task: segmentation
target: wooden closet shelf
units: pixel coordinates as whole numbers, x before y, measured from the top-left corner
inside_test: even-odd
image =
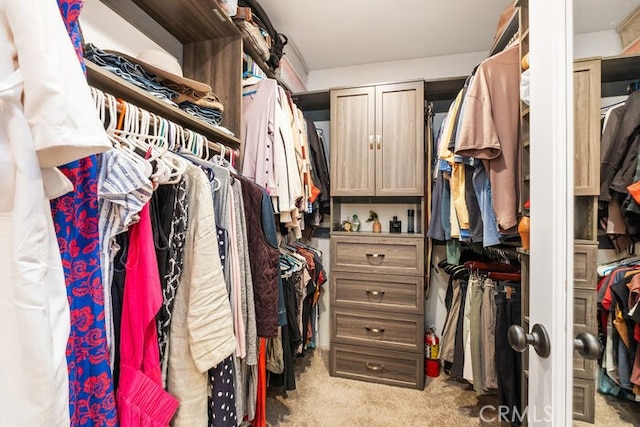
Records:
[[[430,101],[454,99],[458,93],[464,86],[467,77],[453,77],[455,78],[438,79],[425,82],[424,95],[425,100]]]
[[[244,49],[258,66],[267,76],[269,78],[275,79],[276,78],[275,74],[269,67],[265,61],[255,48],[251,45],[243,41],[243,45]],[[279,80],[278,83],[284,86]]]
[[[523,147],[525,148],[530,146],[530,142],[529,140],[525,140],[524,142],[523,140]]]
[[[368,231],[347,232],[345,231],[331,231],[331,236],[342,236],[363,237],[375,237],[408,238],[416,237],[417,238],[424,238],[424,234],[420,233],[408,233],[404,232],[400,233],[393,233],[387,232],[375,233]]]
[[[230,148],[240,149],[241,143],[237,137],[229,135],[222,131],[171,105],[164,102],[152,95],[95,64],[86,60],[88,82],[92,86],[123,99],[160,116],[201,134],[210,141],[221,143]]]
[[[177,39],[184,44],[195,42],[240,35],[240,31],[215,0],[133,0],[133,2],[165,28]]]
[[[604,83],[629,80],[636,80],[640,77],[638,71],[640,68],[640,55],[627,55],[623,56],[618,56],[602,58],[601,67],[601,82]]]
[[[308,91],[310,92],[295,93],[292,97],[297,106],[303,111],[326,110],[330,109],[330,91]]]
[[[504,29],[502,33],[494,42],[492,48],[491,46],[489,57],[503,50],[508,44],[513,37],[518,31],[519,27],[519,14],[517,9],[516,9],[508,24]]]
[[[597,245],[598,242],[596,238],[596,240],[582,239],[574,239],[574,245]]]
[[[527,106],[523,108],[521,112],[521,116],[524,117],[530,114],[530,108],[527,104]]]
[[[185,44],[229,37],[242,37],[242,33],[215,0],[132,0],[140,8],[168,31],[172,35],[182,43]],[[253,46],[243,41],[243,49],[265,73],[270,78],[275,78],[275,74],[267,65],[265,61]]]

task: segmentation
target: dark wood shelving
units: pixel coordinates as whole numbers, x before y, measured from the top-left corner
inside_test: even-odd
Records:
[[[444,100],[451,100],[455,98],[458,93],[463,87],[467,78],[465,75],[460,77],[456,77],[426,81],[425,85],[424,94],[425,100],[429,101]]]
[[[630,80],[636,80],[640,79],[640,55],[628,55],[624,56],[620,56],[606,57],[602,58],[601,67],[601,79],[602,83],[606,83]]]
[[[297,93],[292,95],[293,100],[299,108],[303,111],[326,110],[330,110],[330,91],[313,91]]]
[[[231,36],[239,35],[240,31],[221,8],[215,0],[134,0],[132,1],[162,26],[177,39],[184,44]]]

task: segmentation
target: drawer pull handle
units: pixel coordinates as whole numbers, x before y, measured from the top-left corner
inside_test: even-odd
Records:
[[[378,328],[367,326],[366,325],[366,330],[373,333],[377,333],[379,334],[384,332],[386,330],[383,328]]]
[[[370,253],[366,253],[367,258],[368,257],[377,258],[384,258],[385,256],[385,254]]]
[[[380,372],[384,370],[385,367],[383,363],[378,364],[374,364],[369,362],[365,362],[366,369],[370,371],[376,372]]]
[[[382,296],[386,293],[385,292],[384,290],[375,291],[377,290],[371,290],[367,289],[366,292],[367,295],[376,296]]]

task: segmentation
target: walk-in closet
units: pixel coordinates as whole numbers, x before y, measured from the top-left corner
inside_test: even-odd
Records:
[[[640,4],[633,0],[340,1],[248,0],[38,0],[1,3],[5,50],[0,87],[0,321],[4,326],[0,356],[0,426],[161,427],[468,425],[507,426],[640,426],[640,89]]]

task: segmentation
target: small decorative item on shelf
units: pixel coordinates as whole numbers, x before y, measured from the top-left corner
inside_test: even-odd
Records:
[[[381,231],[381,224],[378,219],[378,214],[374,211],[370,210],[369,213],[369,218],[365,221],[368,222],[373,222],[372,227],[372,231],[375,233],[380,233]]]
[[[352,230],[352,224],[349,218],[346,219],[341,222],[341,229],[342,231],[351,232]]]
[[[415,232],[414,228],[414,224],[415,210],[413,209],[408,209],[408,218],[407,233],[411,233],[410,234]]]
[[[398,220],[397,216],[393,216],[393,218],[389,223],[389,228],[391,233],[401,233],[401,222],[402,221]]]
[[[518,232],[521,238],[522,246],[523,250],[529,250],[530,244],[530,218],[529,216],[530,202],[528,199],[524,205],[524,210],[523,215],[518,225]]]
[[[360,231],[361,223],[359,219],[358,218],[357,214],[354,214],[351,221],[352,227],[352,231],[356,232]]]

